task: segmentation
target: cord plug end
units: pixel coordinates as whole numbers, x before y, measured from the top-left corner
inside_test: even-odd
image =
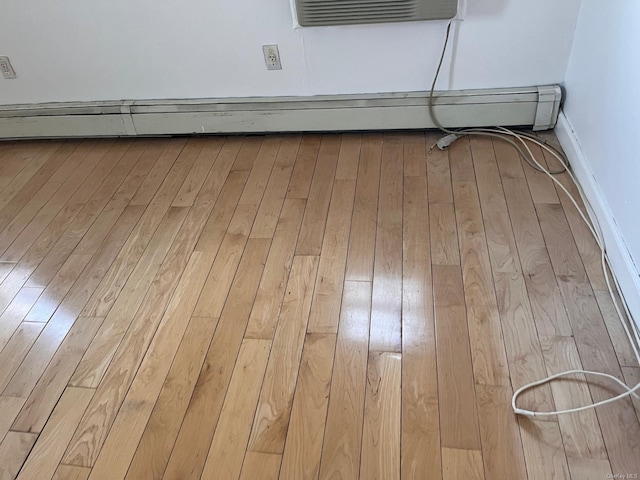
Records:
[[[459,136],[455,134],[450,134],[441,138],[436,144],[440,150],[444,150],[457,140]]]

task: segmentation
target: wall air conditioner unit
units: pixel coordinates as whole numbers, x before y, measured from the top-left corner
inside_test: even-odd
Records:
[[[456,16],[458,0],[296,0],[296,6],[298,22],[301,26],[319,26],[382,23],[446,19],[450,19]]]

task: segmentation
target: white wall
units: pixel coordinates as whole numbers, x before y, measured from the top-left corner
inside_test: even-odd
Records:
[[[640,321],[640,294],[638,274],[640,263],[640,95],[638,90],[640,82],[640,3],[636,0],[584,0],[581,10],[565,82],[566,100],[564,111],[566,122],[560,124],[561,134],[566,137],[564,146],[568,151],[575,150],[575,167],[583,173],[582,183],[591,191],[591,200],[602,213],[601,221],[609,238],[614,268],[626,287],[625,293],[636,310],[636,318]],[[572,136],[576,146],[568,145]]]
[[[59,1],[23,0],[3,2],[0,12],[0,55],[9,55],[20,78],[10,81],[0,79],[0,104],[85,100],[266,96],[413,91],[427,89],[440,51],[446,22],[431,22],[322,28],[294,29],[288,0],[191,0],[177,3],[167,0],[71,0]],[[452,70],[443,72],[441,87],[452,89],[525,86],[554,83],[563,81],[580,0],[468,0],[467,17],[454,37],[455,61]],[[262,57],[261,44],[279,43],[283,67],[281,72],[266,72]]]

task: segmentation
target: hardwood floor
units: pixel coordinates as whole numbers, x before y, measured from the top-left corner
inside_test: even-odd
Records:
[[[524,384],[567,368],[594,368],[637,383],[640,370],[614,316],[598,264],[597,248],[570,205],[551,181],[524,165],[510,146],[487,139],[461,139],[447,151],[426,152],[436,133],[366,133],[194,138],[8,142],[0,150],[0,480],[18,480],[357,479],[603,479],[612,474],[640,474],[640,422],[631,399],[573,415],[532,420],[516,417],[509,408],[512,392]],[[522,405],[545,410],[575,406],[611,396],[616,386],[562,381],[525,394]]]

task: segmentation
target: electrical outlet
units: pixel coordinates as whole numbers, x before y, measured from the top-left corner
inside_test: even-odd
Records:
[[[280,70],[282,69],[278,47],[277,45],[263,45],[262,47],[266,66],[268,70]]]
[[[6,56],[0,56],[0,70],[2,74],[5,79],[16,79],[16,74],[12,66],[8,57]]]

